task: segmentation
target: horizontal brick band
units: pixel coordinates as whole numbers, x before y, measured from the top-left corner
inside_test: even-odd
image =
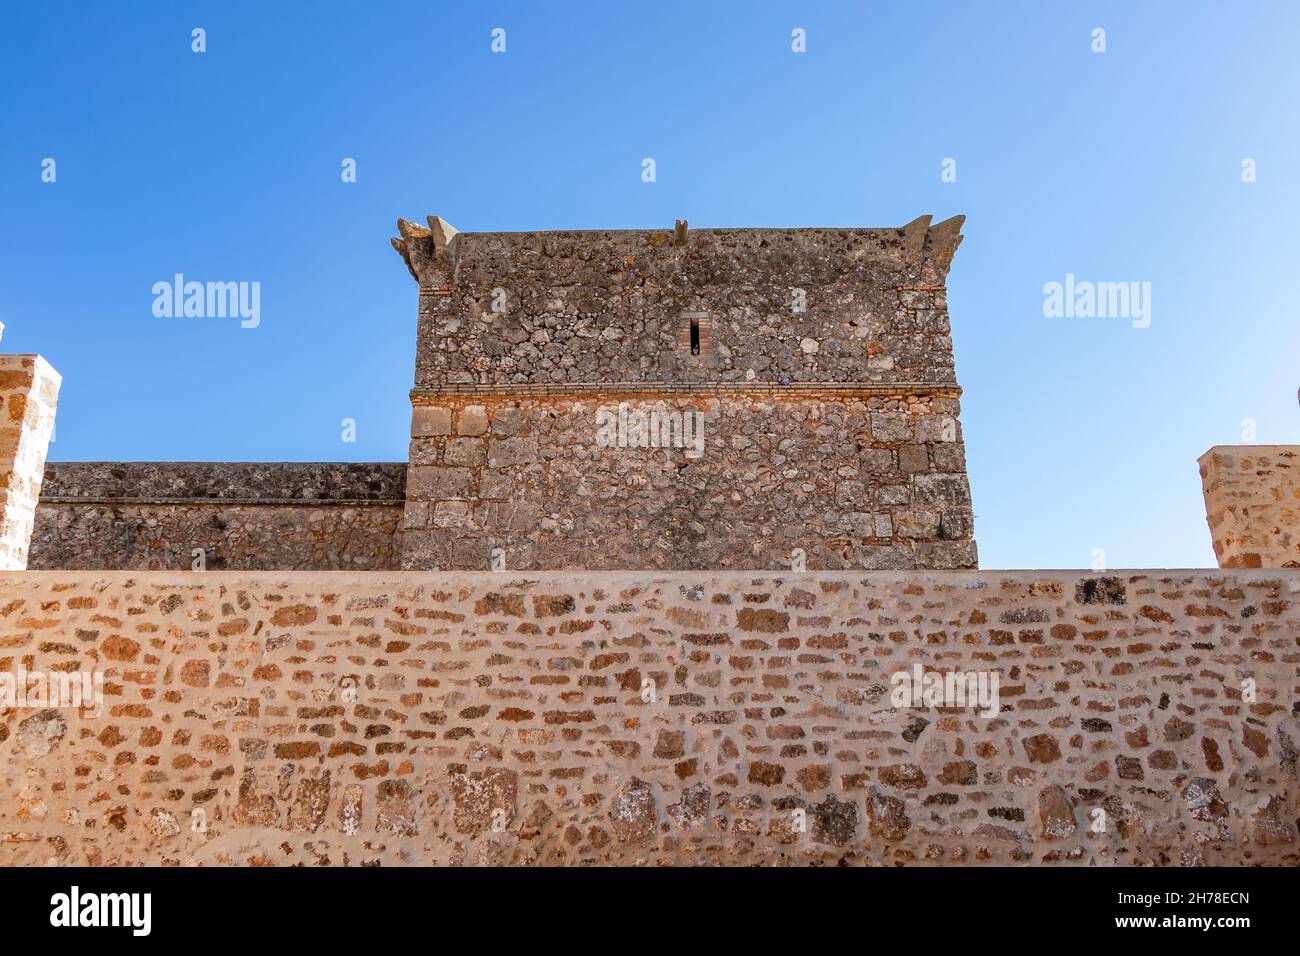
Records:
[[[541,396],[596,395],[606,396],[658,394],[689,395],[725,394],[729,397],[775,397],[795,398],[806,396],[851,398],[855,397],[908,396],[959,398],[963,390],[954,384],[910,383],[827,383],[805,382],[787,384],[746,382],[678,383],[646,381],[636,382],[529,384],[462,384],[435,386],[418,386],[410,391],[412,404],[429,404],[441,398],[473,396],[498,398],[507,397],[533,398]]]

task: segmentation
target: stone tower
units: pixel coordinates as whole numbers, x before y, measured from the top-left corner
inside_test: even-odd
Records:
[[[401,562],[406,569],[843,569],[974,568],[977,561],[945,287],[963,216],[932,226],[927,215],[900,229],[784,229],[650,230],[463,234],[435,216],[424,227],[399,219],[397,248],[419,286],[419,325]]]

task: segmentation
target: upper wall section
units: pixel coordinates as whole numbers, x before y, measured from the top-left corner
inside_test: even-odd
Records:
[[[256,570],[387,570],[400,566],[400,530],[407,468],[401,463],[267,463],[139,462],[135,463],[49,463],[37,512],[29,565],[32,569],[192,569],[201,549],[203,565],[209,569]]]
[[[944,284],[964,216],[931,227],[928,215],[901,229],[730,229],[461,233],[432,216],[429,230],[402,219],[394,243],[420,287],[416,390],[471,386],[596,386],[617,383],[712,384],[869,383],[956,386]]]

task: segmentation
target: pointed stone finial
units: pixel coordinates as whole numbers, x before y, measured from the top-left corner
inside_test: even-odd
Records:
[[[946,276],[953,256],[962,239],[960,231],[965,219],[965,215],[958,215],[932,226],[932,215],[924,215],[918,217],[901,228],[905,254],[910,257],[917,257],[937,264],[942,274]]]
[[[428,230],[412,221],[399,217],[397,220],[397,226],[399,233],[403,239],[422,238],[427,237],[431,234]]]
[[[963,238],[960,231],[965,219],[965,215],[957,215],[930,228],[926,238],[925,255],[937,265],[943,275],[946,276],[951,266],[952,259]]]
[[[951,258],[960,244],[963,238],[960,233],[961,228],[965,220],[965,215],[957,215],[930,228],[928,236],[928,252],[932,255]]]
[[[402,258],[408,269],[413,279],[418,283],[419,277],[411,266],[410,257],[406,240],[401,239],[391,236],[390,241],[393,247]]]
[[[459,231],[437,216],[428,216],[428,228],[403,218],[398,218],[396,225],[401,238],[394,237],[390,240],[395,250],[401,255],[411,274],[420,285],[444,285],[453,269],[454,240]]]
[[[909,255],[920,255],[923,251],[932,216],[928,214],[918,217],[903,227],[905,249]]]
[[[452,239],[458,234],[458,230],[449,223],[436,216],[427,216],[429,234],[432,236],[435,248],[441,254],[447,252]]]

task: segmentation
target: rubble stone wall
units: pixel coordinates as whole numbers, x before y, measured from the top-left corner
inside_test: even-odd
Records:
[[[495,549],[508,569],[790,569],[798,562],[808,569],[973,568],[977,565],[969,487],[958,420],[959,401],[955,394],[832,394],[816,389],[770,393],[755,389],[725,394],[621,394],[450,398],[414,408],[403,559],[406,569],[489,570]],[[658,442],[666,447],[621,446],[602,433],[602,422],[619,430],[618,418],[640,413],[669,423],[669,439],[682,433],[682,443]]]
[[[401,566],[400,528],[404,505],[405,465],[400,463],[294,463],[115,462],[109,463],[49,463],[31,542],[31,569],[191,570],[199,556],[207,569],[288,570],[391,570]]]
[[[420,283],[416,386],[590,383],[835,382],[956,384],[944,281],[960,237],[961,217],[927,230],[928,216],[910,229],[692,229],[680,245],[671,232],[647,230],[456,234],[444,250],[435,249],[429,236],[406,238],[408,262]],[[699,325],[699,353],[691,352],[690,317]]]
[[[1067,572],[433,574],[30,572],[0,575],[0,671],[103,675],[101,712],[35,702],[5,711],[0,724],[0,864],[877,864],[1296,864],[1300,670],[1300,571]],[[893,697],[895,676],[915,670],[999,676],[998,704],[989,710]]]

